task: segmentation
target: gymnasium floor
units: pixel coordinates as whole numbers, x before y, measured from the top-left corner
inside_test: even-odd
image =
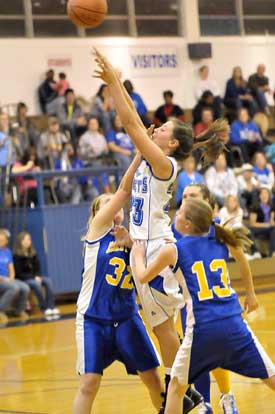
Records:
[[[73,316],[74,306],[67,305],[60,308],[67,318],[52,322],[42,322],[38,319],[31,323],[20,326],[7,327],[0,329],[0,413],[13,414],[70,414],[72,401],[78,385],[78,379],[75,373],[75,363],[76,353],[74,339],[74,321]],[[92,414],[150,414],[154,412],[144,387],[136,377],[127,377],[122,364],[115,363],[106,370],[100,391]],[[251,380],[232,374],[232,389],[237,399],[240,414],[275,414],[275,395],[257,380]],[[275,292],[258,294],[258,299],[263,308],[250,324],[271,357],[275,362]],[[218,404],[219,396],[215,382],[212,386],[212,400],[215,414],[221,413]]]

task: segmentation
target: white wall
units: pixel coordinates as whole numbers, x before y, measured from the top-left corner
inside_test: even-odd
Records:
[[[270,83],[273,89],[275,78],[275,37],[232,37],[228,38],[203,38],[203,41],[212,41],[213,53],[213,58],[203,61],[189,61],[187,54],[186,40],[179,38],[144,38],[140,39],[124,38],[44,39],[0,39],[0,54],[1,58],[0,71],[1,84],[0,89],[0,104],[16,103],[20,100],[24,101],[29,105],[31,115],[38,112],[36,89],[43,78],[44,73],[48,68],[48,58],[62,58],[71,60],[71,66],[56,68],[57,72],[61,70],[67,72],[71,84],[78,94],[88,98],[94,95],[101,81],[92,78],[93,65],[91,54],[91,47],[96,46],[110,57],[115,66],[121,69],[124,79],[128,77],[132,79],[137,90],[143,97],[149,109],[153,109],[162,101],[161,90],[170,89],[175,93],[175,101],[184,107],[192,107],[194,103],[193,91],[197,76],[197,69],[201,64],[206,63],[210,65],[211,77],[216,78],[223,90],[226,80],[230,77],[233,66],[240,65],[243,69],[245,77],[254,72],[257,64],[262,62],[266,64]],[[168,53],[176,51],[178,60],[178,68],[174,70],[133,70],[129,55],[138,50],[150,54],[154,49],[158,53]]]

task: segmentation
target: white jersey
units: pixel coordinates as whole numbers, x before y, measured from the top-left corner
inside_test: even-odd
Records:
[[[158,178],[154,175],[151,167],[147,161],[143,159],[133,178],[130,218],[130,233],[133,239],[146,240],[150,240],[158,238],[170,237],[174,238],[170,226],[170,219],[168,213],[169,203],[172,197],[173,185],[177,175],[177,164],[174,158],[168,157],[172,165],[172,171],[169,179],[162,179]]]

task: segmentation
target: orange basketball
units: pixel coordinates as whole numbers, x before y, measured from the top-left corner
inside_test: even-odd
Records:
[[[67,11],[70,18],[73,23],[79,27],[86,28],[94,28],[101,24],[104,19],[106,14],[108,10],[107,1],[105,0],[69,0],[67,4]]]

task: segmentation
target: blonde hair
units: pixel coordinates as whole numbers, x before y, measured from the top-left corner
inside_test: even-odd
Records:
[[[10,235],[9,231],[5,229],[1,229],[0,227],[0,235],[4,236],[6,239],[6,247],[7,247],[9,243],[9,239]]]
[[[184,201],[185,215],[186,219],[191,221],[195,233],[199,235],[209,232],[211,224],[213,224],[215,229],[215,237],[218,242],[228,245],[235,248],[240,247],[244,250],[248,250],[253,243],[248,237],[249,231],[246,227],[243,226],[238,228],[228,228],[227,225],[232,219],[229,220],[222,225],[214,222],[212,216],[213,212],[211,207],[206,201],[195,198],[189,198]]]

